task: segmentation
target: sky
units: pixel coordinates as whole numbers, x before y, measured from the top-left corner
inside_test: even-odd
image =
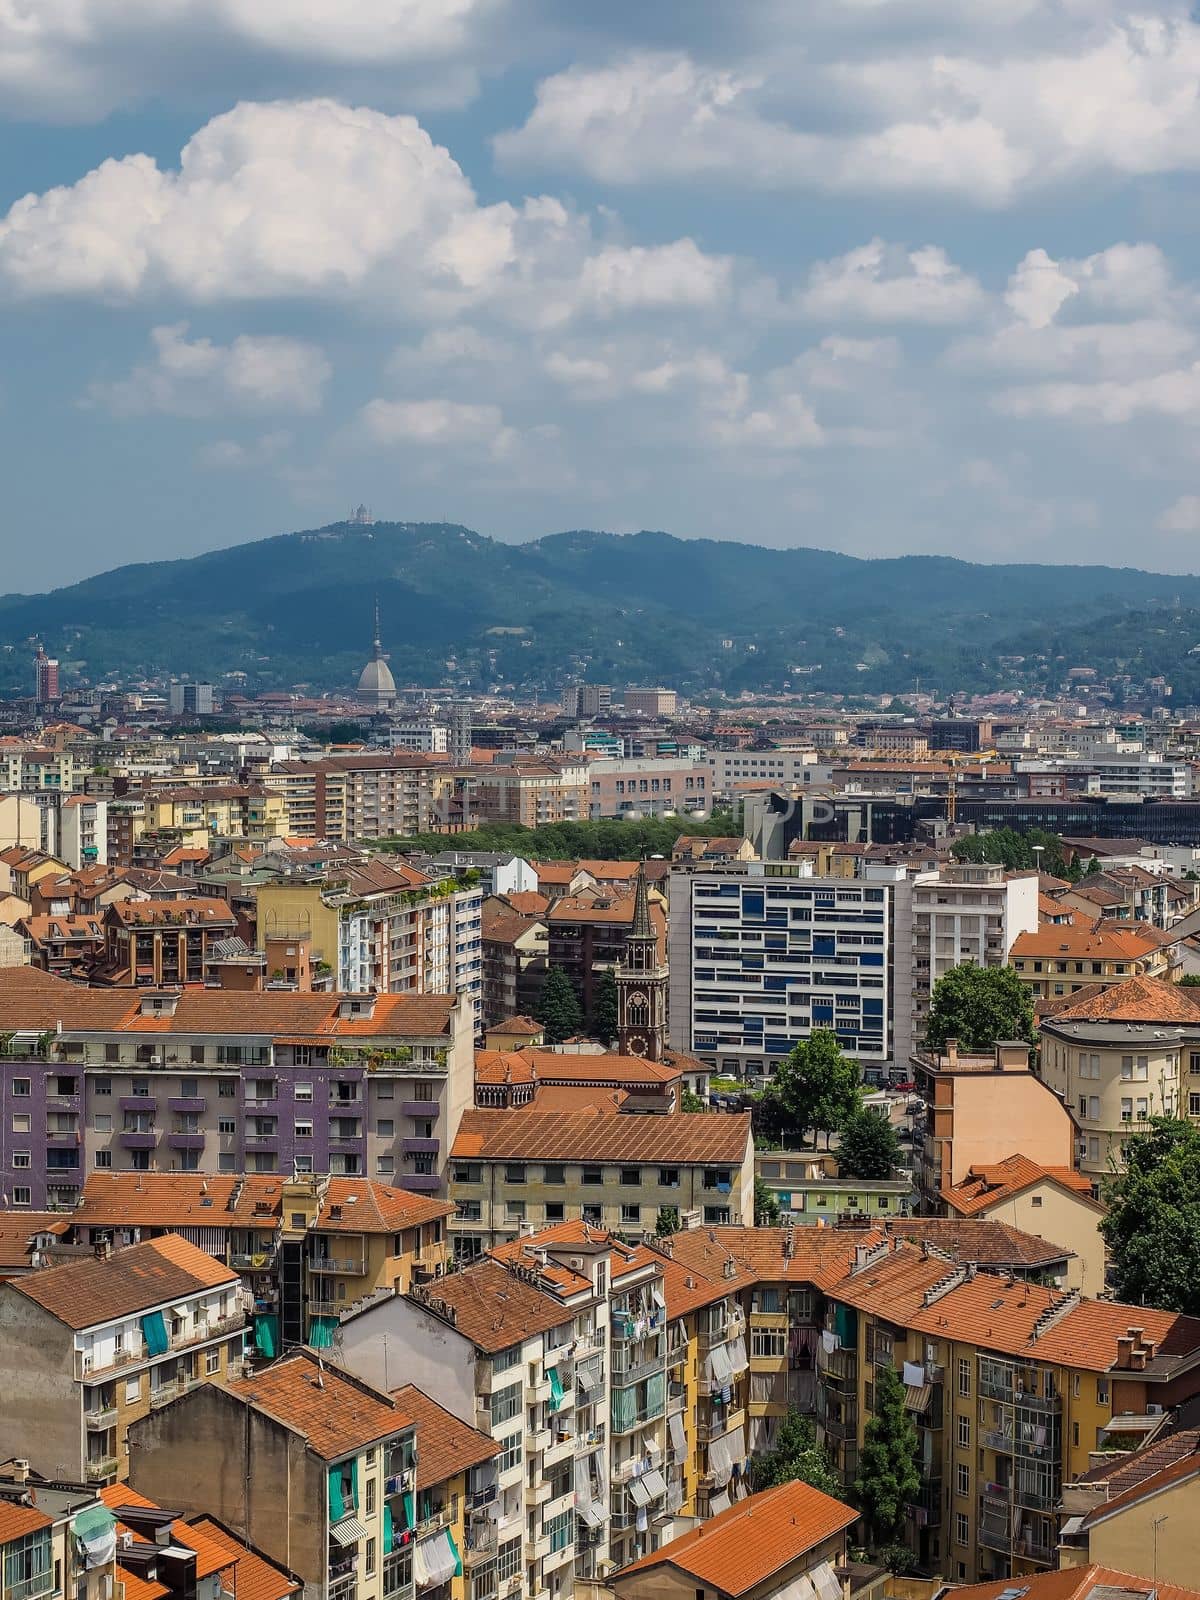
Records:
[[[0,0],[0,459],[5,495],[0,588],[39,591],[125,562],[184,555],[341,519],[361,500],[381,519],[454,521],[511,541],[578,527],[826,547],[866,556],[932,551],[986,561],[1102,562],[1182,572],[1200,570],[1200,21],[1174,0],[667,0],[116,0]]]

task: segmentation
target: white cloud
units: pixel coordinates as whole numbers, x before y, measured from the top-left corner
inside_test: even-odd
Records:
[[[481,448],[495,458],[510,449],[515,437],[513,429],[506,427],[500,407],[491,403],[471,404],[440,398],[420,400],[390,400],[378,398],[366,403],[359,415],[368,435],[378,444],[440,448],[454,447]]]
[[[1007,324],[985,336],[975,336],[955,342],[946,354],[949,366],[969,370],[1127,378],[1173,367],[1193,349],[1197,340],[1191,329],[1179,322],[1147,317],[1124,322],[1056,324],[1041,328],[1018,322]]]
[[[606,362],[593,358],[580,356],[576,357],[561,351],[553,351],[543,361],[544,372],[556,382],[570,388],[592,388],[609,383],[612,377],[611,369]]]
[[[940,247],[928,246],[910,251],[876,238],[869,243],[835,259],[815,264],[810,273],[807,287],[799,297],[800,310],[813,319],[831,321],[847,319],[880,322],[951,323],[967,319],[977,313],[987,301],[980,284],[954,264]]]
[[[605,247],[583,264],[579,287],[581,301],[602,316],[635,310],[677,307],[706,308],[721,302],[729,292],[733,265],[729,258],[704,255],[691,238],[683,238],[666,245],[654,247]]]
[[[1079,290],[1078,282],[1041,248],[1029,251],[1010,279],[1005,296],[1006,303],[1016,318],[1032,328],[1044,328],[1054,320],[1064,303]]]
[[[739,415],[714,419],[710,432],[715,441],[728,448],[780,453],[819,448],[826,443],[826,436],[811,407],[802,394],[792,392],[779,395],[772,402]]]
[[[1191,494],[1180,497],[1163,511],[1157,521],[1157,527],[1163,532],[1191,534],[1200,533],[1200,495]]]
[[[246,442],[225,438],[213,441],[199,451],[199,461],[204,467],[224,471],[246,470],[276,465],[292,443],[291,434],[282,430],[265,433]]]
[[[253,64],[259,74],[283,74],[303,83],[331,70],[391,68],[402,73],[409,103],[457,102],[473,94],[489,22],[503,18],[508,0],[309,0],[298,6],[286,0],[19,0],[0,0],[0,102],[6,115],[60,116],[70,120],[103,114],[119,105],[207,83],[227,90],[230,80]]]
[[[995,400],[997,409],[1018,418],[1049,417],[1075,421],[1125,424],[1144,414],[1200,423],[1200,361],[1191,366],[1123,381],[1113,379],[1089,383],[1065,381],[1011,388],[1000,393]]]
[[[239,336],[225,347],[203,338],[189,341],[187,322],[153,328],[154,361],[134,368],[126,377],[111,383],[97,382],[90,386],[85,403],[125,415],[156,411],[201,417],[230,407],[253,411],[317,412],[321,407],[324,388],[333,371],[322,349],[306,341],[282,336]]]
[[[1161,309],[1171,294],[1170,272],[1161,250],[1151,243],[1119,244],[1079,260],[1054,260],[1041,248],[1029,251],[1010,279],[1004,299],[1016,318],[1034,328],[1047,328],[1076,296],[1098,310],[1121,312]]]

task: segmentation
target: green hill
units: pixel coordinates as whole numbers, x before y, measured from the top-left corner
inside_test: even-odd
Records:
[[[372,608],[377,597],[396,681],[441,683],[454,672],[475,684],[504,683],[551,688],[568,676],[668,682],[687,689],[809,687],[843,692],[984,688],[1003,680],[997,654],[1046,655],[1072,665],[1112,666],[1117,645],[1129,660],[1142,627],[1166,628],[1144,659],[1200,685],[1200,658],[1186,654],[1199,638],[1200,580],[1101,567],[983,566],[936,556],[865,560],[813,548],[782,550],[648,532],[625,536],[576,530],[513,546],[449,524],[378,523],[372,526],[338,524],[218,550],[196,558],[123,567],[43,595],[0,597],[0,688],[28,684],[30,641],[37,635],[62,659],[67,680],[170,673],[215,679],[240,671],[254,688],[305,683],[319,689],[351,686],[368,648]]]

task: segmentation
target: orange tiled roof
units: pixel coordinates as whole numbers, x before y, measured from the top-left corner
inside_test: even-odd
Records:
[[[337,1232],[396,1232],[449,1216],[456,1208],[450,1203],[368,1180],[335,1176],[329,1179],[325,1199],[315,1225],[319,1230]]]
[[[394,1401],[417,1425],[417,1490],[430,1488],[493,1458],[501,1452],[499,1444],[445,1409],[415,1385],[410,1384],[392,1391]]]
[[[1089,986],[1092,991],[1085,996],[1078,994],[1063,1008],[1054,1013],[1057,1021],[1109,1021],[1116,1022],[1180,1023],[1200,1027],[1200,1004],[1194,997],[1200,992],[1160,979],[1139,975],[1105,989]]]
[[[847,1529],[857,1520],[858,1511],[798,1480],[748,1497],[703,1522],[700,1526],[619,1570],[609,1581],[620,1591],[623,1578],[665,1565],[673,1566],[701,1586],[715,1588],[721,1595],[738,1596],[761,1585],[775,1575],[798,1564],[809,1551]]]
[[[68,1327],[79,1330],[168,1303],[200,1291],[238,1283],[236,1273],[178,1235],[170,1234],[118,1250],[108,1259],[77,1259],[10,1280],[9,1288],[35,1302]]]
[[[546,911],[551,903],[548,897],[535,891],[519,891],[510,893],[503,897],[514,911],[526,916],[540,918]]]
[[[1099,1505],[1085,1518],[1083,1526],[1088,1529],[1107,1519],[1110,1515],[1153,1495],[1171,1484],[1200,1474],[1200,1455],[1194,1451],[1176,1459],[1149,1476]]]
[[[235,1573],[235,1592],[238,1600],[286,1600],[287,1596],[299,1593],[303,1586],[301,1580],[290,1576],[267,1559],[245,1545],[234,1535],[210,1517],[199,1517],[186,1526],[189,1540],[199,1534],[227,1557],[226,1566],[233,1566]]]
[[[530,1117],[524,1110],[470,1110],[464,1112],[450,1153],[458,1159],[578,1161],[652,1163],[671,1165],[719,1164],[737,1166],[745,1159],[750,1129],[750,1114],[674,1117],[631,1115],[598,1117],[589,1113],[550,1112]]]
[[[519,1264],[536,1270],[540,1282],[559,1294],[568,1295],[592,1291],[592,1277],[571,1265],[572,1256],[587,1256],[608,1252],[611,1258],[611,1275],[614,1282],[637,1260],[643,1265],[661,1264],[661,1259],[642,1248],[630,1246],[606,1229],[588,1223],[579,1218],[548,1225],[532,1233],[491,1247],[487,1253],[492,1259],[508,1264]]]
[[[452,1312],[454,1328],[487,1354],[494,1353],[571,1320],[572,1312],[553,1296],[518,1277],[498,1261],[488,1257],[437,1282],[434,1298]]]
[[[961,1216],[972,1216],[1006,1200],[1043,1181],[1050,1181],[1091,1201],[1091,1182],[1081,1174],[1068,1167],[1044,1167],[1018,1152],[997,1163],[971,1166],[966,1177],[957,1185],[943,1189],[942,1198]]]
[[[51,1526],[54,1520],[36,1507],[0,1499],[0,1546]]]
[[[304,1349],[230,1385],[228,1392],[262,1410],[305,1438],[315,1453],[327,1460],[335,1460],[408,1428],[412,1419],[389,1397]]]
[[[593,1114],[617,1114],[631,1097],[627,1090],[602,1084],[553,1084],[538,1086],[532,1098],[522,1109],[536,1113],[559,1112],[581,1112]]]
[[[0,1276],[29,1268],[32,1250],[31,1241],[36,1234],[46,1232],[63,1235],[76,1219],[76,1214],[59,1212],[0,1211]]]
[[[997,1600],[1019,1587],[1023,1600],[1087,1600],[1099,1589],[1112,1591],[1114,1599],[1127,1600],[1142,1596],[1155,1600],[1200,1600],[1200,1590],[1181,1586],[1096,1565],[1079,1568],[1072,1568],[1013,1579],[997,1579],[953,1589],[954,1600]]]
[[[1159,937],[1142,928],[1098,919],[1062,925],[1047,924],[1036,931],[1019,934],[1012,947],[1009,960],[1023,958],[1079,958],[1129,960],[1144,958],[1162,945]]]
[[[95,1171],[86,1177],[79,1205],[69,1218],[74,1225],[99,1226],[121,1223],[151,1227],[203,1226],[214,1228],[257,1226],[265,1230],[273,1227],[280,1215],[283,1179],[279,1175],[248,1174],[240,1178],[234,1175]]]

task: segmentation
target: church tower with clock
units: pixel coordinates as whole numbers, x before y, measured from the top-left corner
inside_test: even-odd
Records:
[[[634,916],[624,953],[614,972],[617,993],[618,1047],[620,1053],[656,1061],[662,1060],[667,1050],[667,1016],[669,969],[660,958],[658,938],[651,918],[647,883],[643,866],[639,871],[636,884]]]

